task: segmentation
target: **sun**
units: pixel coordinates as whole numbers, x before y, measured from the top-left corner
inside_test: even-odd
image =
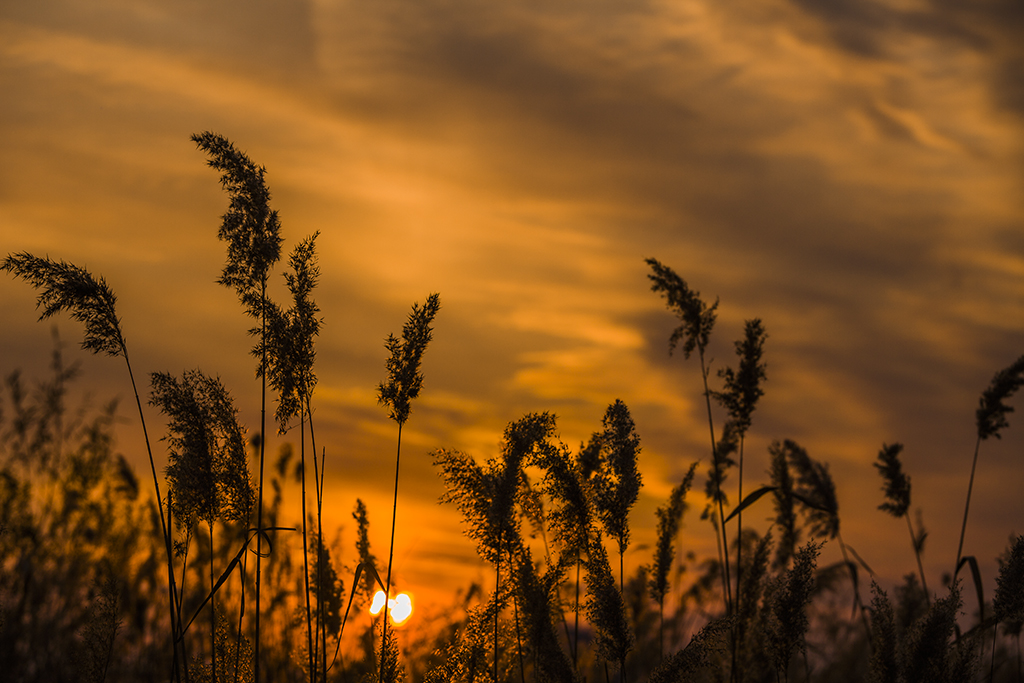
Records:
[[[397,626],[403,624],[410,616],[412,612],[412,603],[411,596],[406,593],[399,593],[395,598],[388,600],[388,610],[390,617],[392,623]],[[369,612],[374,615],[379,613],[383,607],[385,599],[385,595],[383,591],[377,591],[373,598]]]

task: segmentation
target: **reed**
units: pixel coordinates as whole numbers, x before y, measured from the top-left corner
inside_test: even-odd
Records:
[[[420,366],[424,352],[432,337],[432,322],[440,308],[439,294],[430,294],[422,307],[415,303],[404,327],[401,340],[390,334],[386,342],[386,347],[391,354],[386,363],[388,379],[380,384],[378,390],[378,402],[390,409],[389,417],[397,423],[398,430],[391,533],[385,595],[389,600],[392,576],[394,541],[397,515],[397,501],[399,481],[402,429],[410,414],[412,400],[418,397],[423,381]],[[385,616],[383,620],[380,679],[383,683],[385,674],[385,658],[388,645],[388,620]],[[389,611],[385,605],[385,615]]]
[[[256,683],[260,682],[260,657],[261,579],[264,533],[264,473],[266,445],[266,397],[268,360],[268,316],[272,307],[267,292],[269,273],[280,257],[281,246],[280,223],[277,212],[270,209],[270,192],[264,180],[265,168],[257,165],[223,136],[207,131],[190,137],[196,146],[208,155],[208,166],[220,172],[220,183],[229,196],[229,209],[223,216],[218,236],[227,243],[227,260],[218,283],[234,289],[247,315],[255,320],[257,324],[248,332],[258,340],[251,353],[259,359],[257,375],[261,380],[261,418],[259,434],[259,464],[256,537],[255,626],[254,667]]]
[[[102,277],[96,278],[85,269],[68,263],[34,256],[26,252],[9,254],[0,265],[0,269],[26,281],[40,292],[36,304],[37,309],[41,308],[40,322],[63,311],[85,325],[85,334],[81,345],[83,349],[124,359],[135,397],[152,474],[166,555],[165,559],[168,579],[168,601],[171,624],[173,664],[173,677],[179,681],[182,663],[177,646],[179,627],[174,606],[178,600],[174,579],[173,558],[169,512],[165,515],[157,472],[140,399],[120,321],[115,311],[116,297]]]

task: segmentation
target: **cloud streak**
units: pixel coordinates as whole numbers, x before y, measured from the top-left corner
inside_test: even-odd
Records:
[[[158,369],[207,366],[242,388],[251,379],[243,321],[230,295],[213,284],[223,256],[215,232],[224,199],[187,135],[209,128],[225,134],[265,166],[289,244],[319,228],[323,257],[320,395],[327,437],[339,452],[330,458],[353,492],[388,485],[372,465],[391,437],[371,395],[383,371],[383,338],[399,324],[410,302],[439,290],[446,302],[425,367],[423,400],[410,419],[410,444],[424,452],[442,445],[492,457],[504,424],[531,410],[555,410],[566,442],[574,446],[597,428],[605,406],[619,397],[632,407],[643,443],[651,494],[666,492],[690,461],[707,457],[697,369],[666,352],[673,321],[648,288],[643,258],[657,257],[722,306],[711,350],[715,369],[729,362],[745,318],[762,317],[768,330],[769,381],[750,436],[750,472],[764,472],[771,438],[794,438],[835,467],[849,535],[906,545],[899,528],[885,530],[873,460],[882,442],[905,441],[907,467],[933,537],[927,559],[934,574],[951,562],[955,512],[933,501],[961,500],[976,398],[995,370],[1019,355],[1024,322],[1024,93],[1020,3],[996,2],[969,8],[936,0],[842,3],[764,0],[754,3],[629,1],[480,3],[467,0],[278,3],[109,2],[6,5],[0,15],[0,225],[7,246],[85,262],[119,288],[127,332]],[[1024,508],[1006,483],[1020,477],[1012,431],[983,466],[988,495],[969,531],[988,567]],[[45,337],[16,283],[0,282],[7,327],[0,338],[6,358],[32,364],[24,339]],[[441,486],[426,456],[411,459],[409,495],[427,510]],[[893,577],[910,564],[865,558]],[[707,543],[708,530],[692,528],[693,544]],[[100,388],[123,391],[96,370]],[[649,497],[636,514],[649,514],[658,502]]]

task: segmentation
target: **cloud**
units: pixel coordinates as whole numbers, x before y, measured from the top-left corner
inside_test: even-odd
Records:
[[[852,530],[870,534],[878,484],[870,463],[882,441],[905,440],[916,458],[922,505],[963,495],[952,479],[962,461],[977,396],[994,371],[1019,354],[1022,313],[1024,136],[1020,7],[1004,1],[973,7],[923,0],[861,3],[650,1],[480,3],[467,0],[267,2],[114,3],[8,4],[1,13],[0,222],[8,245],[86,262],[115,285],[132,341],[157,369],[205,366],[251,390],[250,342],[232,294],[214,284],[224,256],[215,234],[226,199],[187,136],[206,127],[225,133],[266,167],[288,244],[320,228],[322,255],[319,427],[332,448],[329,471],[371,491],[387,489],[381,453],[392,455],[394,428],[374,401],[388,332],[398,332],[411,303],[440,290],[443,306],[425,363],[427,383],[409,425],[409,501],[431,510],[438,485],[426,453],[442,445],[490,458],[506,423],[529,411],[555,410],[565,440],[573,447],[597,428],[605,405],[620,396],[632,407],[643,440],[651,491],[663,494],[688,462],[708,455],[702,388],[696,363],[667,355],[667,338],[677,323],[649,288],[643,258],[656,256],[720,306],[710,374],[735,361],[732,345],[747,318],[761,317],[768,330],[769,381],[751,433],[751,478],[763,473],[769,440],[793,437],[836,465]],[[11,305],[1,347],[18,357],[38,329],[30,312]],[[993,458],[988,511],[1013,508],[1014,463]],[[948,554],[945,510],[935,512],[935,555]],[[0,284],[3,301],[31,297],[18,282]]]

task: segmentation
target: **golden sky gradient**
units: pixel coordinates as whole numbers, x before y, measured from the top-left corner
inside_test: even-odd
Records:
[[[713,370],[735,363],[732,347],[748,317],[761,317],[768,331],[768,382],[748,440],[745,487],[765,482],[770,441],[792,437],[830,466],[837,483],[844,537],[888,583],[915,569],[905,527],[878,510],[881,480],[871,464],[883,442],[899,441],[930,536],[924,558],[930,582],[952,568],[975,435],[974,408],[993,374],[1024,352],[1024,13],[1019,2],[954,3],[920,0],[819,3],[810,0],[646,1],[305,0],[301,1],[7,0],[0,7],[0,230],[4,253],[24,250],[85,265],[114,288],[133,361],[143,373],[200,368],[225,379],[251,431],[258,426],[258,395],[244,319],[233,292],[216,284],[226,252],[216,233],[228,200],[188,136],[207,129],[223,134],[265,167],[288,250],[312,231],[322,231],[317,425],[328,453],[328,514],[352,553],[351,515],[356,495],[368,502],[378,558],[386,554],[395,429],[376,401],[388,333],[398,333],[412,303],[440,291],[442,307],[424,365],[426,384],[405,431],[395,571],[403,587],[429,595],[484,575],[454,511],[435,504],[442,488],[428,453],[441,446],[493,457],[504,425],[530,411],[554,411],[563,440],[574,448],[598,428],[606,405],[619,397],[631,407],[643,445],[644,492],[634,512],[633,565],[649,561],[655,510],[689,465],[709,452],[697,364],[666,352],[675,320],[649,288],[644,257],[658,257],[721,308],[712,344]],[[1024,533],[1024,424],[1013,414],[1003,440],[983,444],[965,552],[977,555],[990,587],[1009,533]],[[2,369],[41,373],[49,353],[49,326],[36,323],[31,290],[6,276],[0,280]],[[123,398],[120,445],[141,466],[144,458],[123,365],[74,350],[82,330],[63,318],[59,328],[95,399]],[[714,531],[690,514],[681,545],[709,554]],[[765,529],[768,499],[745,519]],[[837,561],[839,549],[827,548],[821,562]]]

